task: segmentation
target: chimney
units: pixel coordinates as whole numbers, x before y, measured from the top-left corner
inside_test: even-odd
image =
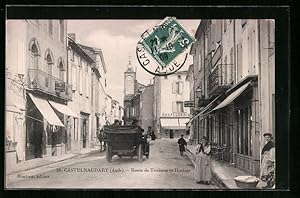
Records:
[[[75,43],[76,41],[76,34],[74,33],[68,33],[68,35]]]

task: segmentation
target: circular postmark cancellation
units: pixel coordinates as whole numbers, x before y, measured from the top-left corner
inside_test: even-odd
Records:
[[[142,39],[138,43],[136,47],[136,54],[138,61],[143,68],[148,72],[154,75],[162,76],[167,75],[174,73],[180,69],[184,64],[187,58],[188,53],[184,53],[195,40],[187,30],[181,25],[177,22],[175,17],[166,17],[161,23],[149,30],[147,30],[141,35]]]

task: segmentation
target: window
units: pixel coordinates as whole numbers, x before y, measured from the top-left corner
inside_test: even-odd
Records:
[[[252,71],[255,67],[255,57],[256,59],[255,54],[255,30],[251,30],[248,35],[248,73],[252,73]]]
[[[33,44],[31,47],[31,52],[30,56],[31,60],[31,68],[34,69],[38,69],[38,49],[36,45],[37,44]]]
[[[173,86],[172,89],[173,87],[172,93],[175,94],[182,94],[183,92],[183,82],[173,82]]]
[[[223,25],[224,23],[224,32],[228,31],[227,30],[227,20],[224,20]]]
[[[78,65],[81,66],[82,66],[82,57],[79,56],[78,59]]]
[[[230,60],[229,64],[231,65],[229,65],[231,72],[230,71],[231,75],[230,78],[229,83],[233,83],[235,78],[236,73],[236,69],[234,65],[232,64],[234,64],[233,61],[233,47],[231,47],[230,52],[230,58],[229,62]]]
[[[87,64],[86,63],[86,67],[88,70],[86,70],[86,97],[89,97],[90,95],[90,84],[91,76],[89,75],[89,69]]]
[[[48,85],[52,82],[49,82],[49,77],[48,75],[52,76],[52,66],[53,64],[52,59],[50,54],[47,54],[46,59],[47,64],[46,68],[47,67],[46,69],[48,74],[45,79],[45,86],[48,87],[50,86]]]
[[[164,79],[167,79],[167,76],[164,76]]]
[[[62,62],[60,62],[58,68],[59,66],[59,79],[62,81],[64,81],[64,70]]]
[[[203,54],[199,53],[199,58],[198,67],[198,71],[201,71],[202,61],[202,55]]]
[[[251,156],[252,154],[252,150],[251,145],[252,139],[251,130],[252,132],[251,113],[251,106],[248,106],[242,109],[238,110],[237,111],[236,115],[237,117],[237,140],[238,144],[237,148],[237,152],[244,155],[248,155]]]
[[[184,103],[181,101],[175,101],[177,102],[173,102],[172,112],[175,113],[183,113],[184,111]]]
[[[243,66],[242,68],[242,62],[243,58],[242,53],[242,43],[239,43],[237,46],[237,81],[239,81],[242,77],[242,72],[243,74],[242,70]]]
[[[73,91],[77,90],[77,78],[76,80],[77,76],[77,66],[73,64],[72,65],[72,69],[71,67],[72,71],[72,75],[71,73],[72,77],[72,87]]]
[[[64,43],[64,20],[60,20],[59,23],[59,29],[60,31],[59,30],[60,34],[60,42]]]
[[[79,94],[82,94],[83,84],[82,80],[83,82],[82,78],[83,80],[82,72],[83,74],[82,69],[80,66],[79,68],[78,82],[79,90]]]
[[[53,32],[53,21],[52,20],[48,20],[48,31],[50,36],[52,36]]]
[[[178,79],[181,79],[181,75],[178,75]]]

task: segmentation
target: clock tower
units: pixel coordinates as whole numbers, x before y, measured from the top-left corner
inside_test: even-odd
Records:
[[[135,87],[136,77],[136,73],[133,69],[130,60],[127,68],[127,69],[124,73],[124,97],[127,98],[130,96],[135,94]]]

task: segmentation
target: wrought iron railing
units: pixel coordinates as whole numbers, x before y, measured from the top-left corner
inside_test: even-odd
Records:
[[[37,69],[28,69],[28,80],[29,80],[28,84],[28,88],[31,89],[36,90],[67,100],[72,100],[72,86],[59,79],[41,70]]]
[[[233,65],[231,64],[218,64],[212,69],[209,75],[208,84],[209,94],[211,94],[219,88],[227,88],[231,86],[232,86],[234,77],[233,74]]]

